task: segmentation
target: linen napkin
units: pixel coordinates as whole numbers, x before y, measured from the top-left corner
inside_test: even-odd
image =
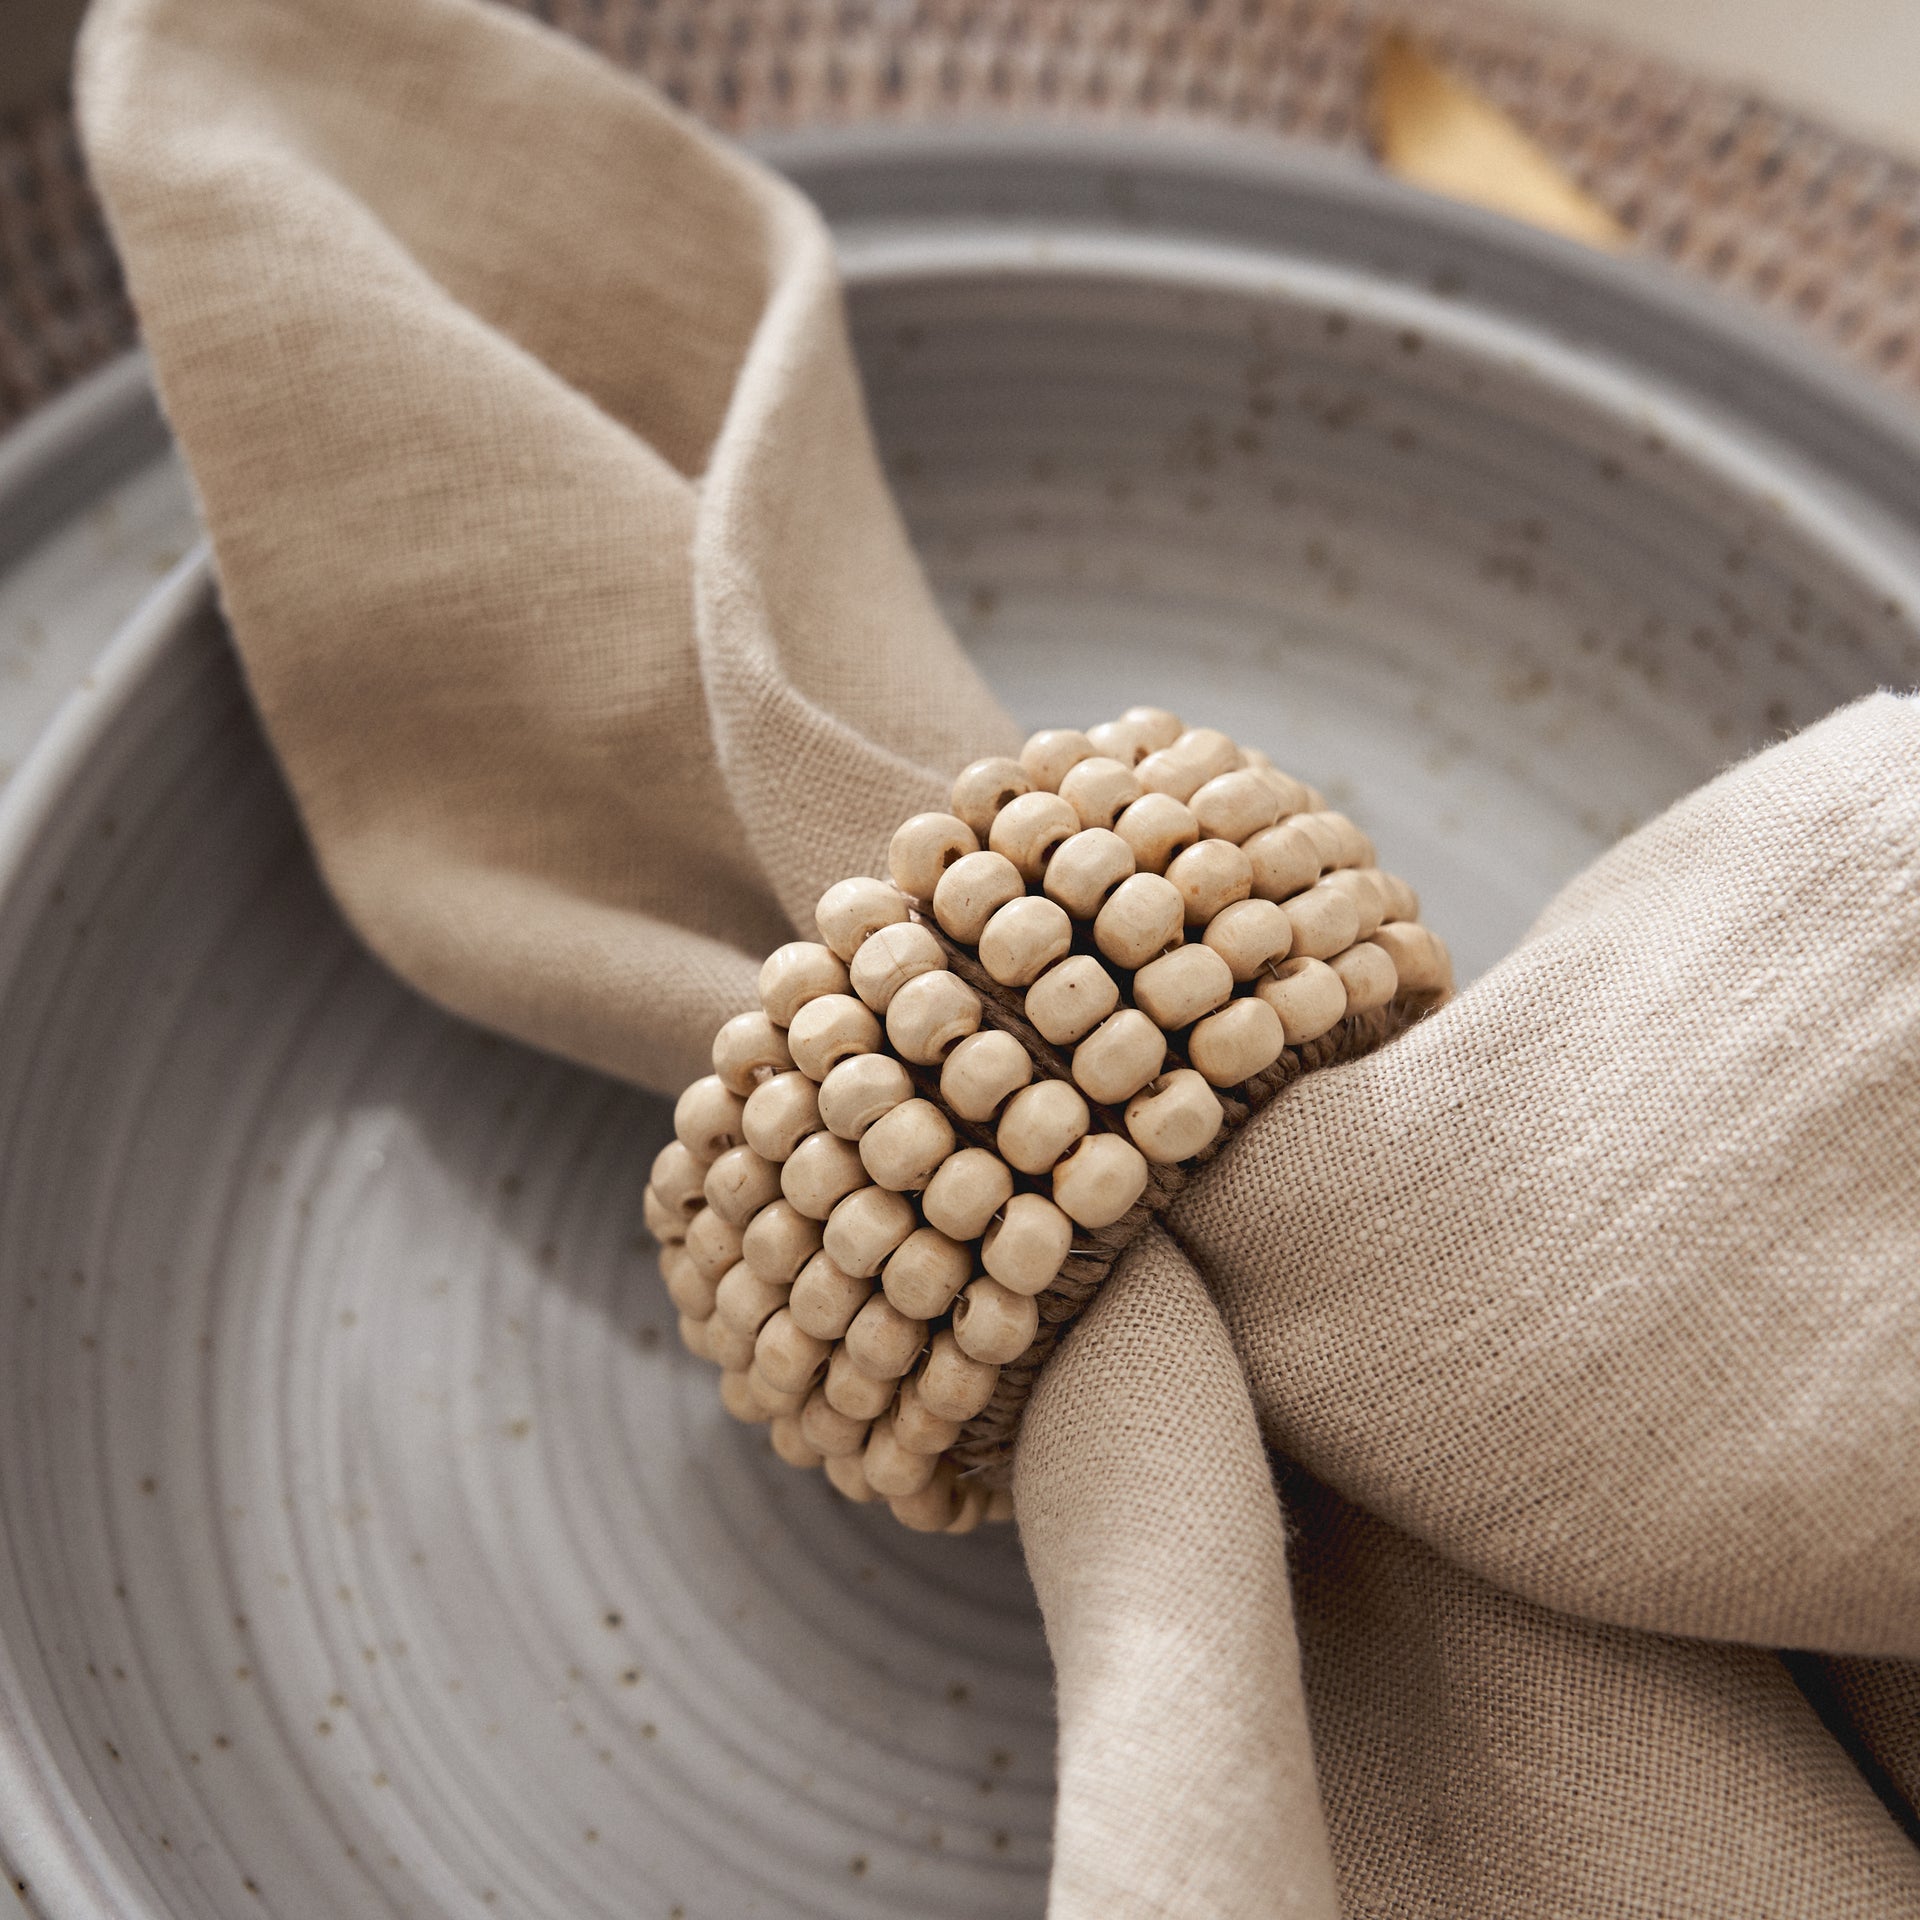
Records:
[[[1058,1669],[1061,1756],[1054,1915],[1888,1915],[1920,1908],[1920,711],[1882,696],[1730,772],[1577,881],[1508,963],[1380,1055],[1309,1078],[1264,1112],[1121,1266],[1040,1382],[1015,1468],[1021,1531]],[[83,42],[82,122],[169,412],[199,487],[236,645],[330,886],[366,941],[426,994],[520,1038],[661,1089],[676,1088],[825,883],[878,865],[890,827],[1013,732],[939,620],[888,500],[860,410],[825,233],[804,202],[633,84],[537,27],[467,0],[99,0]]]

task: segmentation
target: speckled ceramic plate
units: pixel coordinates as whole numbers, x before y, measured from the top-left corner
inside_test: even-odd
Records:
[[[1039,1912],[1047,1857],[1051,1720],[1045,1650],[1011,1535],[924,1540],[792,1473],[718,1410],[707,1369],[683,1357],[639,1227],[638,1172],[667,1127],[661,1103],[490,1039],[431,1012],[364,958],[321,893],[224,648],[201,566],[191,562],[151,599],[0,806],[0,1830],[30,1912],[80,1916],[991,1916]],[[1920,667],[1920,441],[1889,405],[1675,283],[1335,169],[1239,149],[999,132],[833,136],[781,154],[836,221],[877,428],[917,543],[981,664],[1023,719],[1070,720],[1140,697],[1230,725],[1353,807],[1475,970],[1507,948],[1551,889],[1610,839],[1749,746]]]

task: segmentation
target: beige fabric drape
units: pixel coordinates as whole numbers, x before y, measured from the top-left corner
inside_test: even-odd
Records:
[[[1920,860],[1920,709],[1881,697],[1733,772],[1599,863],[1506,965],[1385,1053],[1306,1081],[1268,1111],[1127,1260],[1040,1385],[1017,1469],[1021,1527],[1059,1670],[1062,1768],[1052,1911],[1063,1920],[1134,1915],[1913,1915],[1920,1907],[1911,1797],[1920,1781]],[[427,994],[533,1043],[667,1089],[697,1070],[712,1028],[748,998],[757,960],[833,877],[875,867],[889,827],[1010,730],[939,621],[886,495],[860,413],[825,236],[804,203],[609,70],[521,21],[458,0],[101,0],[84,42],[82,118],[165,397],[201,493],[247,674],[336,896],[371,945]]]

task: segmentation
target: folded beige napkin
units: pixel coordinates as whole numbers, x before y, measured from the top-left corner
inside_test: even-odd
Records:
[[[1600,861],[1507,963],[1381,1055],[1309,1078],[1266,1111],[1124,1263],[1040,1383],[1017,1464],[1018,1516],[1060,1675],[1061,1765],[1052,1912],[1072,1919],[1137,1915],[1911,1915],[1920,1909],[1920,1038],[1920,708],[1881,696],[1738,768]],[[826,236],[804,202],[607,68],[515,18],[459,0],[100,0],[83,48],[83,122],[168,408],[199,486],[237,645],[331,886],[368,943],[436,1000],[534,1043],[665,1089],[698,1070],[713,1027],[748,1001],[758,959],[842,873],[876,870],[890,827],[1011,730],[938,619],[880,479],[851,370]]]

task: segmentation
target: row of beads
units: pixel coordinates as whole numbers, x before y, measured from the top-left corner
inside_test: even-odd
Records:
[[[1221,735],[1142,708],[1103,729],[1036,734],[1018,760],[978,761],[955,781],[952,813],[915,816],[893,836],[888,882],[852,878],[828,890],[815,913],[821,940],[780,947],[761,969],[761,1010],[729,1021],[714,1042],[714,1074],[689,1086],[675,1110],[676,1138],[656,1160],[645,1203],[687,1346],[721,1365],[728,1410],[770,1424],[774,1449],[793,1464],[819,1465],[851,1499],[885,1498],[908,1525],[960,1532],[1005,1512],[1006,1496],[963,1481],[949,1451],[1038,1331],[1037,1297],[1058,1277],[1077,1231],[1112,1227],[1142,1200],[1152,1163],[1178,1164],[1211,1146],[1225,1118],[1216,1089],[1239,1086],[1347,1015],[1448,985],[1446,951],[1416,922],[1412,890],[1376,869],[1366,837],[1313,793]],[[1039,1076],[1027,1045],[990,1021],[981,994],[954,970],[936,927],[1020,1003],[1039,1038],[1070,1053],[1071,1080]],[[956,1117],[993,1146],[959,1140]]]

